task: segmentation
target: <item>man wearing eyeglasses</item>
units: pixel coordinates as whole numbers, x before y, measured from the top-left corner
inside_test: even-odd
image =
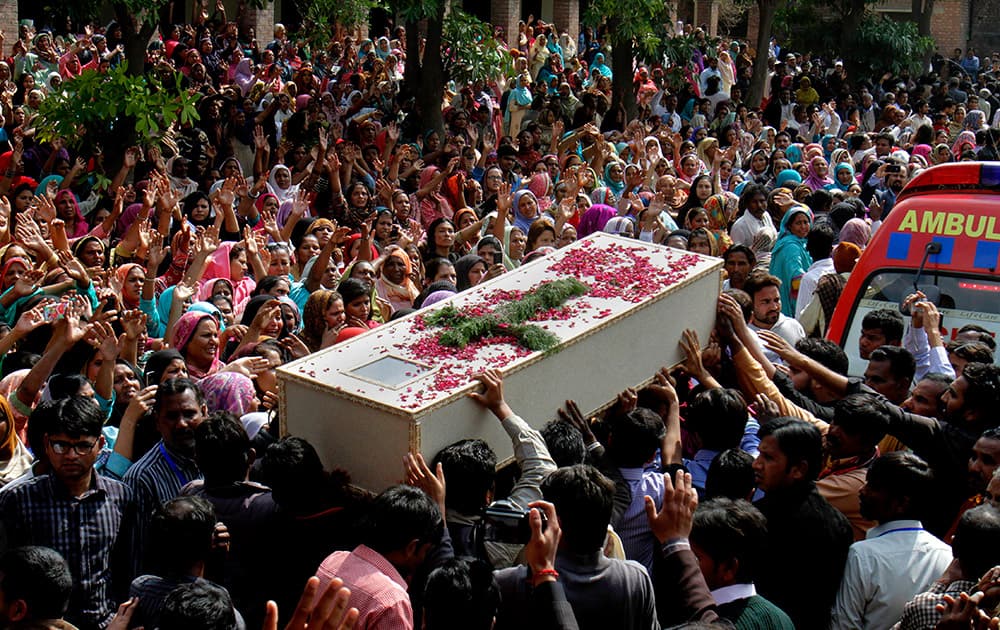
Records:
[[[130,559],[135,513],[132,491],[122,483],[95,473],[94,464],[104,443],[101,433],[104,415],[92,398],[77,396],[41,403],[31,415],[30,422],[45,426],[44,444],[34,448],[45,448],[52,472],[34,478],[0,494],[0,516],[10,547],[33,545],[49,547],[59,552],[69,565],[74,585],[65,619],[82,630],[99,630],[108,626],[116,611],[118,598],[125,593],[134,573],[134,566]]]

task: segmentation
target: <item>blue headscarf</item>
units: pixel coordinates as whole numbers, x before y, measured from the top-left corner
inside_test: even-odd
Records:
[[[610,79],[613,79],[613,75],[612,71],[608,66],[603,63],[605,59],[604,54],[599,52],[594,57],[593,63],[591,65],[591,76],[593,80],[593,72],[598,71],[601,75]]]
[[[798,145],[791,144],[784,150],[786,158],[794,165],[797,162],[801,162],[803,157],[801,149]]]
[[[41,180],[35,190],[35,195],[39,196],[44,195],[47,187],[49,183],[54,181],[58,185],[65,179],[60,175],[48,175]]]
[[[616,198],[620,199],[626,186],[624,176],[625,165],[619,161],[612,160],[605,165],[603,180],[606,187],[609,188]],[[623,173],[621,182],[616,182],[611,178],[610,171],[611,168],[616,165],[622,168]]]
[[[842,191],[847,191],[853,183],[857,183],[854,179],[855,172],[853,166],[847,163],[841,162],[834,167],[834,171],[833,184],[831,188],[835,188]],[[845,185],[840,182],[838,178],[839,172],[847,170],[851,175],[851,181]]]
[[[512,208],[513,218],[513,225],[519,228],[527,235],[530,225],[539,218],[540,214],[530,218],[522,216],[519,209],[520,201],[523,196],[527,195],[534,199],[537,206],[537,198],[533,192],[527,189],[523,189],[515,192],[513,196]]]
[[[790,183],[792,188],[802,183],[802,178],[800,174],[793,169],[784,169],[776,176],[775,185],[777,187],[788,187],[784,185]]]
[[[804,205],[796,205],[787,211],[781,221],[778,239],[772,251],[769,272],[781,280],[780,293],[783,314],[789,317],[794,317],[796,312],[796,302],[801,278],[813,261],[806,247],[807,238],[795,236],[789,229],[790,222],[800,214],[805,214],[812,226],[813,216],[811,210]]]

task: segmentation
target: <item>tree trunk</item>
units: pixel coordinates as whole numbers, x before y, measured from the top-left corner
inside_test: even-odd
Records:
[[[770,66],[768,53],[770,40],[775,16],[777,10],[778,0],[756,0],[759,14],[759,22],[756,46],[756,55],[754,61],[752,78],[746,101],[750,107],[761,107]]]
[[[419,49],[420,38],[418,22],[409,22],[405,23],[406,35],[407,60],[404,78],[408,94],[414,98],[420,117],[422,130],[434,129],[441,135],[444,130],[442,108],[445,80],[441,49],[443,25],[446,3],[441,1],[435,15],[426,20],[427,33],[424,54],[421,59]]]
[[[842,47],[847,50],[852,50],[855,45],[858,30],[864,18],[866,10],[866,4],[865,0],[851,0],[847,6],[848,10],[846,14],[842,16],[840,42]]]
[[[926,0],[924,13],[918,23],[918,31],[921,36],[926,37],[932,37],[931,27],[934,5],[934,0]]]
[[[115,7],[117,20],[122,28],[124,51],[126,61],[128,65],[128,75],[137,76],[145,73],[146,53],[147,46],[156,26],[147,22],[140,22],[137,17],[131,15],[126,7],[117,3]]]
[[[637,103],[633,83],[633,46],[631,41],[613,41],[612,55],[613,91],[611,111],[616,112],[619,107],[624,108],[627,115],[626,120],[633,120],[637,115]]]

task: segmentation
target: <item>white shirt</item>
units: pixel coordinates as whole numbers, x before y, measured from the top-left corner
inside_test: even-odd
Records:
[[[730,236],[735,244],[740,244],[750,247],[757,232],[764,227],[769,227],[774,228],[773,222],[768,212],[765,211],[760,219],[754,216],[749,212],[745,212],[733,225],[730,231]]]
[[[928,589],[952,561],[952,552],[950,547],[923,529],[919,520],[898,520],[882,524],[869,530],[864,541],[856,542],[850,547],[845,571],[832,613],[832,629],[888,629],[899,620],[906,603],[916,595]]]
[[[794,346],[798,341],[806,336],[804,329],[798,321],[792,318],[788,317],[782,313],[780,314],[777,322],[769,329],[765,329],[758,326],[751,322],[748,326],[756,332],[762,330],[769,330],[786,340],[790,344]],[[772,351],[766,348],[765,344],[758,338],[765,355],[772,364],[779,365],[784,365],[784,363],[778,355]]]
[[[828,257],[812,263],[800,280],[799,290],[796,305],[796,319],[801,319],[803,313],[811,300],[816,288],[819,279],[824,275],[831,273],[835,273],[835,270],[832,258]]]
[[[739,583],[721,587],[710,592],[717,605],[723,605],[738,600],[747,599],[756,595],[755,585],[752,583]]]

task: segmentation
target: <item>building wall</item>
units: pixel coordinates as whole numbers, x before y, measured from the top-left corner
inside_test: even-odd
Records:
[[[18,4],[16,0],[0,0],[0,30],[4,31],[5,39],[3,46],[3,51],[4,55],[8,54],[18,37]]]
[[[995,16],[1000,15],[1000,0],[962,0],[935,0],[934,15],[931,24],[931,34],[942,54],[950,55],[954,48],[965,48],[969,31],[970,4],[976,4],[979,17],[974,26],[993,29],[994,47],[1000,48],[1000,27],[996,24]],[[754,7],[749,10],[748,21],[747,38],[752,44],[756,41],[759,18],[757,9]],[[904,4],[908,6],[909,0],[902,4],[896,2],[887,4],[887,14],[906,20],[910,14],[904,14],[900,9]],[[975,32],[973,38],[974,42],[976,38]]]
[[[934,13],[931,24],[931,31],[939,51],[947,56],[956,48],[965,49],[969,34],[970,4],[969,0],[935,0]]]

